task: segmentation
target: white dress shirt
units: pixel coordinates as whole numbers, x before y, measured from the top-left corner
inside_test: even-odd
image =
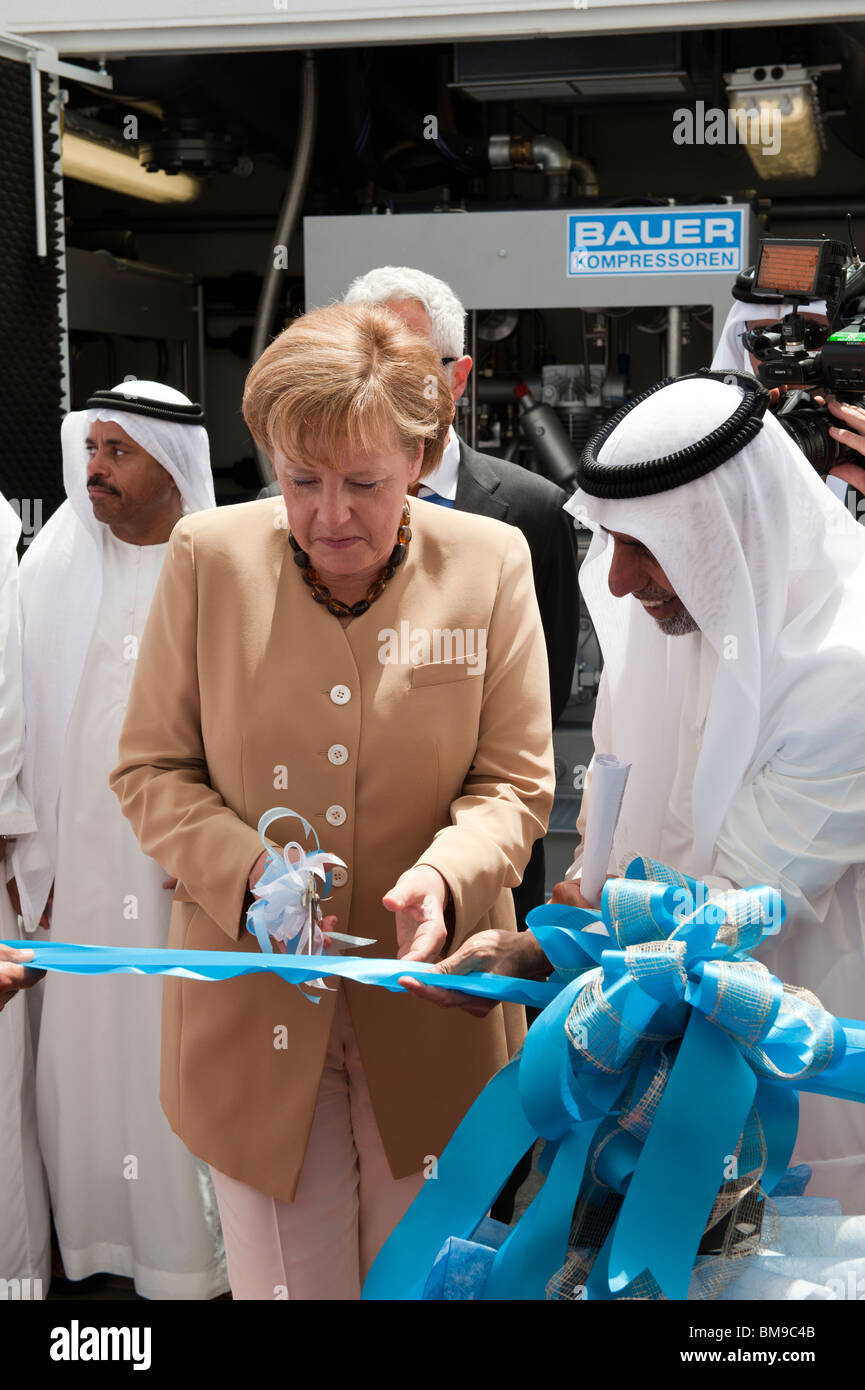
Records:
[[[460,458],[460,442],[453,427],[451,425],[447,442],[440,461],[436,468],[420,482],[417,495],[422,498],[433,492],[453,502],[456,495]]]

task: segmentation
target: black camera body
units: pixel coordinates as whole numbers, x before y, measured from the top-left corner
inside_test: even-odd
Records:
[[[828,430],[837,422],[824,406],[815,402],[812,393],[860,402],[865,398],[865,268],[843,243],[824,238],[808,239],[766,238],[761,241],[757,266],[737,278],[733,296],[751,303],[770,312],[773,305],[791,302],[794,310],[769,327],[750,330],[742,336],[748,351],[758,358],[757,376],[767,388],[780,387],[784,392],[775,416],[823,478],[835,465],[860,457],[833,439]],[[828,328],[804,318],[800,306],[820,299],[826,300]]]

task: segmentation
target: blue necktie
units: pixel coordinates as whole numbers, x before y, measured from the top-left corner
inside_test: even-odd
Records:
[[[425,500],[434,504],[452,508],[454,507],[454,500],[446,498],[432,490],[428,490],[421,500]]]

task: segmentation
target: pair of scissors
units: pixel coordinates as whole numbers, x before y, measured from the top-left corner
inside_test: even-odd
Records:
[[[314,954],[313,945],[316,926],[321,929],[323,917],[316,875],[310,871],[308,875],[308,884],[301,897],[301,904],[307,911],[307,923],[308,933],[307,954]]]

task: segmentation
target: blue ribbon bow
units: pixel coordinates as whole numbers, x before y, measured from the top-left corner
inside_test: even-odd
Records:
[[[284,919],[287,905],[293,908],[299,907],[299,891],[305,877],[311,873],[322,880],[322,898],[328,897],[332,887],[332,872],[323,867],[330,857],[321,852],[319,838],[313,826],[302,816],[287,808],[277,807],[263,814],[258,823],[257,832],[267,856],[264,870],[255,886],[256,899],[247,912],[247,929],[256,936],[261,950],[267,954],[273,951],[270,932],[274,925]],[[300,820],[307,839],[314,838],[315,850],[307,851],[296,841],[289,842],[280,851],[266,840],[266,831],[274,821],[283,818]],[[299,926],[294,934],[285,938],[286,952],[297,953],[303,932]],[[289,893],[279,894],[279,888],[285,882]],[[296,850],[296,859],[292,860],[289,853]]]
[[[833,1018],[809,992],[788,988],[750,957],[750,951],[781,928],[785,912],[779,893],[764,887],[718,894],[652,860],[635,858],[623,878],[606,882],[600,913],[551,904],[530,912],[527,922],[555,967],[562,991],[531,1027],[522,1053],[494,1078],[464,1119],[439,1161],[436,1182],[428,1182],[381,1252],[365,1284],[363,1298],[421,1299],[427,1275],[447,1238],[469,1240],[516,1162],[537,1136],[544,1136],[545,1183],[523,1216],[488,1262],[484,1299],[543,1299],[548,1282],[565,1260],[574,1202],[586,1174],[624,1197],[590,1272],[586,1298],[633,1297],[638,1280],[672,1299],[685,1299],[697,1250],[730,1161],[755,1110],[766,1142],[761,1187],[769,1193],[787,1168],[798,1126],[798,1088],[865,1102],[865,1024]],[[584,929],[602,923],[607,934]]]

